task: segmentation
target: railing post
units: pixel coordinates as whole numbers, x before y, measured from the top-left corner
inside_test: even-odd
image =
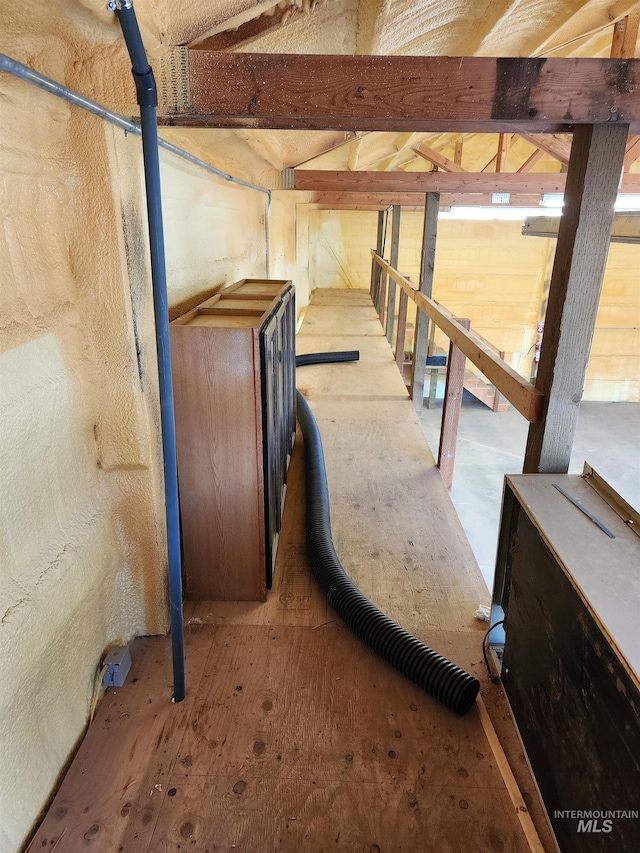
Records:
[[[437,228],[437,221],[440,199],[439,193],[427,193],[426,197],[419,286],[420,292],[430,297],[432,296]],[[423,408],[425,372],[427,353],[427,342],[429,337],[430,327],[435,332],[435,324],[431,323],[427,315],[418,308],[417,311],[414,338],[412,370],[410,392],[416,411],[420,414]]]
[[[502,401],[502,396],[496,385],[494,385],[495,389],[495,394],[493,402],[492,411],[497,412]],[[499,356],[504,362],[505,351],[499,351]]]
[[[393,205],[392,236],[390,254],[390,266],[397,270],[398,266],[400,223],[401,208],[400,205]],[[396,281],[390,280],[388,284],[389,297],[388,298],[388,308],[386,318],[386,336],[390,347],[392,347],[395,316]]]
[[[370,288],[370,295],[373,303],[375,304],[376,278],[376,272],[378,268],[375,257],[372,255],[371,267]]]
[[[454,468],[459,420],[463,391],[466,355],[451,341],[447,365],[446,385],[441,426],[438,465],[443,480],[447,489],[451,490]],[[470,326],[470,319],[457,319],[458,323],[468,330]]]
[[[404,290],[400,290],[398,316],[398,324],[396,340],[396,351],[395,355],[396,363],[401,374],[403,373],[404,360],[405,342],[407,319],[408,295]]]
[[[380,273],[379,302],[379,317],[383,330],[385,329],[387,312],[386,298],[387,294],[387,271],[381,268]]]

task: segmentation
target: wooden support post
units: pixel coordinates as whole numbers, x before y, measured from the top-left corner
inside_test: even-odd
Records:
[[[379,273],[380,269],[375,260],[372,256],[371,270],[370,283],[370,295],[373,303],[375,304],[376,288],[376,283]]]
[[[378,311],[379,317],[383,330],[385,329],[387,306],[387,286],[388,278],[386,270],[382,269],[380,273],[379,304],[379,309]]]
[[[403,374],[404,358],[405,342],[407,319],[408,296],[406,292],[401,290],[399,298],[398,317],[398,322],[396,340],[396,348],[395,357],[396,363],[401,374]]]
[[[495,388],[495,394],[492,409],[495,413],[499,411],[499,407],[502,401],[502,396],[498,388],[494,386]],[[505,351],[499,351],[499,356],[504,362]]]
[[[459,420],[463,391],[466,356],[451,341],[447,365],[446,384],[441,426],[438,460],[441,475],[447,489],[451,489],[454,469]],[[470,319],[458,319],[458,323],[466,329],[470,329]]]
[[[384,257],[385,222],[385,211],[381,209],[378,213],[376,252],[379,256]],[[376,297],[379,292],[381,269],[376,265],[375,270],[376,268],[374,290]],[[378,308],[377,298],[375,302]]]
[[[437,231],[437,223],[440,200],[439,193],[426,193],[419,287],[420,291],[428,297],[432,297]],[[429,317],[418,308],[417,312],[414,339],[410,393],[416,411],[420,414],[423,408],[425,374],[429,335]]]
[[[572,446],[608,251],[616,196],[624,159],[628,125],[620,123],[580,126],[575,129],[567,178],[564,213],[561,218],[550,286],[536,387],[544,396],[542,419],[530,425],[525,455],[524,472],[564,473],[568,470]]]
[[[400,222],[401,207],[398,205],[393,205],[392,238],[390,256],[390,266],[397,270],[398,263]],[[395,319],[396,282],[389,278],[388,289],[388,311],[386,321],[386,335],[389,345],[392,346],[393,342],[393,335]]]

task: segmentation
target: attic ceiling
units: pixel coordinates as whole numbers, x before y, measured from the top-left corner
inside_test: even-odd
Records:
[[[161,0],[138,0],[137,11],[142,24],[157,42],[159,52],[170,46],[186,45],[190,48],[258,53],[357,54],[447,56],[547,56],[610,57],[615,22],[640,16],[639,0],[425,0],[290,0],[258,2],[251,0],[192,0],[187,5]],[[509,138],[498,170],[495,165],[499,141],[497,134],[440,134],[380,133],[164,128],[162,134],[217,166],[236,169],[236,175],[273,187],[278,186],[280,172],[289,168],[382,171],[429,171],[443,167],[440,157],[471,172],[504,171],[558,172],[566,168],[556,152],[537,152],[535,144],[520,137]],[[569,150],[570,138],[554,140],[558,150]],[[435,152],[435,161],[424,157],[416,149]]]

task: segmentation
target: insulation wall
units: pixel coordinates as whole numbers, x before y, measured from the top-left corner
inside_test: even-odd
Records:
[[[0,469],[3,473],[0,494],[0,720],[0,851],[11,853],[21,848],[83,731],[100,660],[108,645],[167,630],[165,526],[153,317],[149,271],[140,139],[6,74],[1,74],[0,189],[3,228],[0,232]],[[173,307],[207,292],[216,284],[265,274],[265,195],[232,185],[164,152],[161,157],[170,301]],[[120,112],[136,114],[130,68],[118,29],[100,6],[99,17],[78,3],[4,4],[0,28],[2,52]],[[276,270],[291,269],[294,204],[281,203],[276,218],[286,251],[275,259]]]
[[[556,240],[521,236],[521,222],[440,219],[438,227],[434,288],[434,297],[457,316],[470,318],[473,329],[506,353],[505,360],[528,379],[531,375],[537,322],[543,320]],[[585,385],[584,400],[627,401],[638,402],[640,398],[640,246],[614,243],[610,249]],[[310,209],[310,287],[370,287],[370,249],[376,245],[377,211],[327,211]],[[404,211],[401,215],[399,266],[401,272],[417,283],[419,276],[423,213]],[[387,259],[391,238],[391,216],[387,231]],[[448,347],[446,338],[439,333],[435,343]]]

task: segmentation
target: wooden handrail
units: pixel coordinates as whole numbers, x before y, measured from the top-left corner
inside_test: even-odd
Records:
[[[544,399],[542,393],[501,359],[473,333],[463,328],[455,319],[451,313],[418,290],[403,276],[379,256],[371,249],[372,258],[381,268],[409,297],[481,371],[523,416],[532,424],[541,421]]]

